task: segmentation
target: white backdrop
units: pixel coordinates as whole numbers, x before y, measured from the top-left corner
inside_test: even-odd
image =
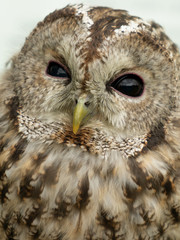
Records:
[[[4,63],[10,58],[12,54],[16,53],[20,48],[24,42],[25,38],[30,32],[34,28],[38,21],[42,20],[47,14],[55,10],[63,7],[68,4],[81,3],[85,3],[89,5],[99,5],[128,10],[131,14],[139,16],[147,20],[154,20],[163,26],[170,37],[174,41],[180,46],[180,0],[84,0],[79,1],[73,0],[68,1],[64,0],[0,0],[1,4],[0,13],[0,27],[1,31],[0,40],[0,72],[4,67]]]

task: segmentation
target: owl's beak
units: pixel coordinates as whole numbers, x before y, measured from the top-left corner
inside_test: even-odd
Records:
[[[89,115],[90,111],[88,107],[89,101],[88,103],[87,96],[85,95],[81,95],[83,96],[80,96],[75,107],[73,115],[73,133],[76,134],[77,134],[78,131],[83,120]]]

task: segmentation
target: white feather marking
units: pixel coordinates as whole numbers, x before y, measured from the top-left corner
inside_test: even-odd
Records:
[[[74,5],[74,7],[75,7],[77,11],[76,16],[82,15],[83,16],[82,18],[82,22],[85,26],[86,24],[87,29],[90,29],[93,24],[94,24],[93,20],[89,17],[88,12],[91,8],[90,7],[86,5],[81,4],[79,5]]]
[[[143,24],[150,25],[147,23],[145,23],[140,20],[138,21],[130,21],[128,25],[123,25],[119,28],[114,30],[117,35],[119,35],[123,34],[127,35],[131,33],[135,33],[139,31],[139,30],[143,30],[145,27],[145,25]]]

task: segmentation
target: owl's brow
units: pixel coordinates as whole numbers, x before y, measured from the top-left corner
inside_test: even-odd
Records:
[[[46,54],[49,54],[59,62],[61,63],[68,68],[68,69],[70,73],[70,68],[69,70],[68,65],[65,58],[61,55],[60,55],[55,51],[49,48],[50,49],[46,49]]]

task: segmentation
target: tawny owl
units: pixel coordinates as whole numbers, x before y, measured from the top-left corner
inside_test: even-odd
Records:
[[[130,15],[125,11],[102,7],[87,7],[83,5],[72,5],[52,13],[39,23],[26,40],[20,52],[12,58],[10,66],[1,78],[0,93],[0,231],[0,240],[118,240],[122,239],[127,240],[180,239],[180,124],[179,101],[180,57],[177,47],[166,35],[161,26],[153,22],[145,22],[140,18]]]

